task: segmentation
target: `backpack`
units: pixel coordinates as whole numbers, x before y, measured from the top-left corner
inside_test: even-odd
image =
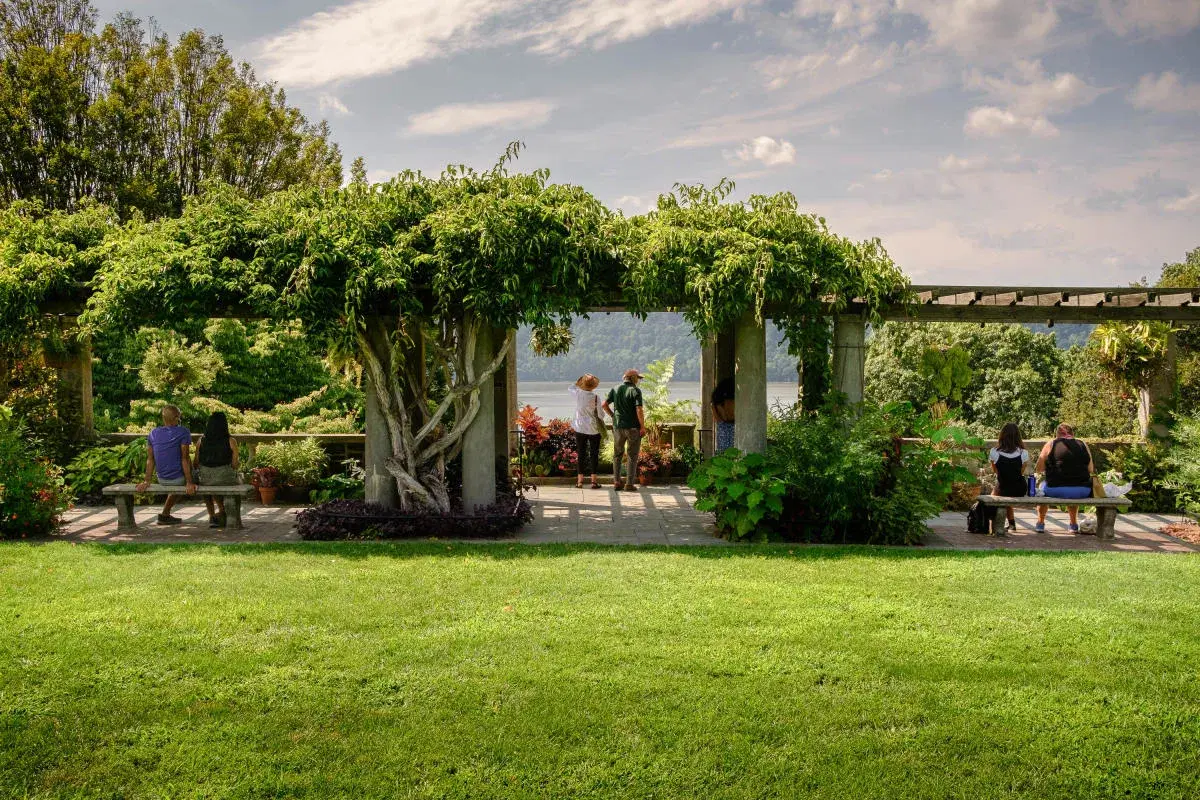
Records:
[[[967,532],[975,534],[985,534],[989,532],[989,527],[988,510],[980,501],[975,501],[967,513]]]

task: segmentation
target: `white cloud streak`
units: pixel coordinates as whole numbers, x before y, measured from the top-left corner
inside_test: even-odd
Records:
[[[1148,34],[1162,37],[1183,34],[1200,25],[1200,3],[1195,0],[1099,0],[1098,9],[1101,17],[1111,30],[1121,36]]]
[[[507,131],[539,127],[548,121],[555,107],[553,103],[546,100],[532,99],[532,100],[467,104],[448,104],[411,116],[406,132],[412,135],[452,135],[484,128],[497,128]]]
[[[992,105],[976,107],[968,113],[964,129],[970,135],[993,137],[1009,135],[1021,135],[1047,139],[1060,133],[1047,116],[1062,114],[1091,103],[1106,90],[1091,86],[1071,72],[1048,76],[1039,61],[1019,61],[1003,77],[987,76],[977,71],[969,72],[964,81],[966,88],[981,90],[993,100],[1004,103],[1003,107]]]
[[[968,135],[986,137],[998,137],[1014,135],[1029,136],[1036,138],[1052,138],[1059,135],[1059,129],[1044,117],[1021,116],[1009,110],[991,106],[981,106],[969,111],[963,129]]]
[[[1157,76],[1149,74],[1143,76],[1129,96],[1130,103],[1138,108],[1167,113],[1200,112],[1200,83],[1185,83],[1178,74],[1172,71],[1166,71]]]
[[[352,113],[349,109],[337,96],[323,92],[318,99],[320,114],[335,114],[339,116],[348,116]]]

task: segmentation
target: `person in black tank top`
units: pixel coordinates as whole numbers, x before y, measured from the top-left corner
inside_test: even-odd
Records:
[[[194,471],[198,474],[202,494],[204,485],[235,485],[241,482],[237,473],[239,462],[236,440],[230,436],[226,415],[222,412],[214,412],[208,420],[203,438],[194,451]],[[209,528],[223,528],[227,522],[223,497],[204,494],[204,499],[210,518]]]
[[[1028,485],[1024,475],[1025,466],[1030,460],[1030,455],[1024,447],[1018,426],[1011,422],[1004,425],[998,437],[998,445],[989,452],[989,463],[997,478],[997,484],[992,494],[996,496],[1009,497],[1023,497],[1027,495]],[[1016,530],[1014,510],[1010,505],[1006,510],[1008,530]]]
[[[1075,438],[1073,428],[1066,423],[1059,425],[1056,438],[1043,446],[1038,462],[1037,470],[1045,473],[1045,496],[1068,499],[1082,499],[1092,496],[1091,477],[1095,470],[1091,454],[1085,443]],[[1069,530],[1078,534],[1077,506],[1070,506],[1068,510],[1070,519]],[[1040,532],[1044,531],[1045,518],[1049,505],[1038,506],[1038,522],[1036,530]]]

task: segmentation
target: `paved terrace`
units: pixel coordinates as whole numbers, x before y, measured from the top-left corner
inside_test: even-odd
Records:
[[[706,546],[736,546],[714,536],[710,516],[694,510],[692,490],[677,486],[647,487],[635,494],[554,486],[530,493],[536,517],[516,538],[523,543],[590,543],[619,545]],[[946,512],[931,520],[924,546],[931,549],[994,550],[1113,551],[1175,553],[1200,552],[1200,548],[1159,532],[1161,528],[1180,517],[1154,514],[1119,514],[1115,540],[1101,542],[1094,536],[1068,533],[1066,513],[1050,512],[1045,534],[1034,533],[1035,517],[1032,512],[1017,512],[1018,531],[1001,538],[967,534],[963,513]],[[165,527],[153,524],[159,506],[141,506],[135,511],[140,528],[135,532],[117,532],[115,507],[79,507],[67,513],[62,539],[84,542],[211,543],[300,542],[293,528],[294,515],[301,507],[261,506],[254,502],[244,507],[245,530],[209,530],[206,511],[198,499],[176,507],[175,513],[185,521],[181,526]]]

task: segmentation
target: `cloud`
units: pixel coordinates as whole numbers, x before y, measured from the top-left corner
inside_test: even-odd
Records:
[[[644,37],[660,30],[700,23],[722,14],[758,4],[759,0],[576,0],[568,4],[562,13],[530,32],[534,42],[531,47],[534,52],[555,55],[586,47],[600,49],[622,42]]]
[[[768,136],[759,136],[743,145],[736,153],[737,159],[744,162],[758,161],[767,166],[779,166],[795,163],[796,149],[791,143],[781,139],[777,140]]]
[[[886,72],[895,65],[900,48],[895,42],[881,49],[866,44],[857,43],[849,45],[835,45],[819,52],[809,53],[799,57],[789,55],[764,58],[754,65],[767,80],[767,88],[773,90],[780,89],[794,82],[803,82],[809,100],[833,94],[845,88],[859,84]]]
[[[969,110],[963,131],[972,136],[997,137],[1013,135],[1030,136],[1036,138],[1052,138],[1059,135],[1059,130],[1043,116],[1020,116],[1009,110],[990,106],[982,106]]]
[[[1019,61],[1002,76],[987,76],[976,70],[969,71],[963,80],[966,88],[982,91],[995,101],[1004,103],[1003,107],[992,105],[976,107],[969,111],[964,129],[970,135],[992,137],[1015,135],[1049,138],[1059,135],[1058,129],[1047,116],[1061,114],[1091,103],[1106,90],[1091,86],[1072,73],[1046,74],[1040,61]]]
[[[1152,74],[1143,75],[1136,88],[1130,93],[1129,98],[1132,105],[1139,108],[1168,113],[1187,112],[1200,112],[1200,83],[1184,83],[1178,74],[1172,71],[1165,71],[1156,77]]]
[[[323,92],[318,98],[319,106],[319,110],[322,115],[332,113],[341,116],[346,116],[352,113],[342,101],[337,96]]]
[[[1152,173],[1140,176],[1130,188],[1096,192],[1085,200],[1084,205],[1091,210],[1101,212],[1111,212],[1122,211],[1131,203],[1151,209],[1162,209],[1170,211],[1188,211],[1195,202],[1195,193],[1189,193],[1186,183],[1180,180],[1163,177],[1159,170]]]
[[[281,33],[259,40],[251,49],[272,78],[293,87],[314,87],[392,73],[416,64],[468,50],[522,43],[535,52],[557,56],[583,47],[598,49],[649,35],[660,30],[703,22],[722,14],[756,4],[762,0],[544,0],[532,4],[525,0],[356,0],[311,15]]]
[[[1192,191],[1186,195],[1175,200],[1168,202],[1163,206],[1165,210],[1175,212],[1200,211],[1200,192]]]
[[[1122,36],[1137,34],[1151,34],[1161,36],[1178,35],[1186,33],[1200,24],[1200,4],[1195,0],[1100,0],[1098,8],[1101,17],[1111,30]]]
[[[632,215],[645,213],[656,207],[658,198],[654,197],[627,195],[623,195],[615,200],[614,206],[628,214]]]
[[[939,163],[940,170],[944,172],[960,173],[975,172],[985,169],[990,165],[990,160],[985,156],[974,158],[961,158],[951,154],[943,158]]]
[[[467,104],[448,104],[410,117],[407,133],[415,135],[450,135],[483,128],[497,127],[509,130],[524,129],[537,127],[547,122],[555,107],[553,103],[545,100],[532,100]]]

